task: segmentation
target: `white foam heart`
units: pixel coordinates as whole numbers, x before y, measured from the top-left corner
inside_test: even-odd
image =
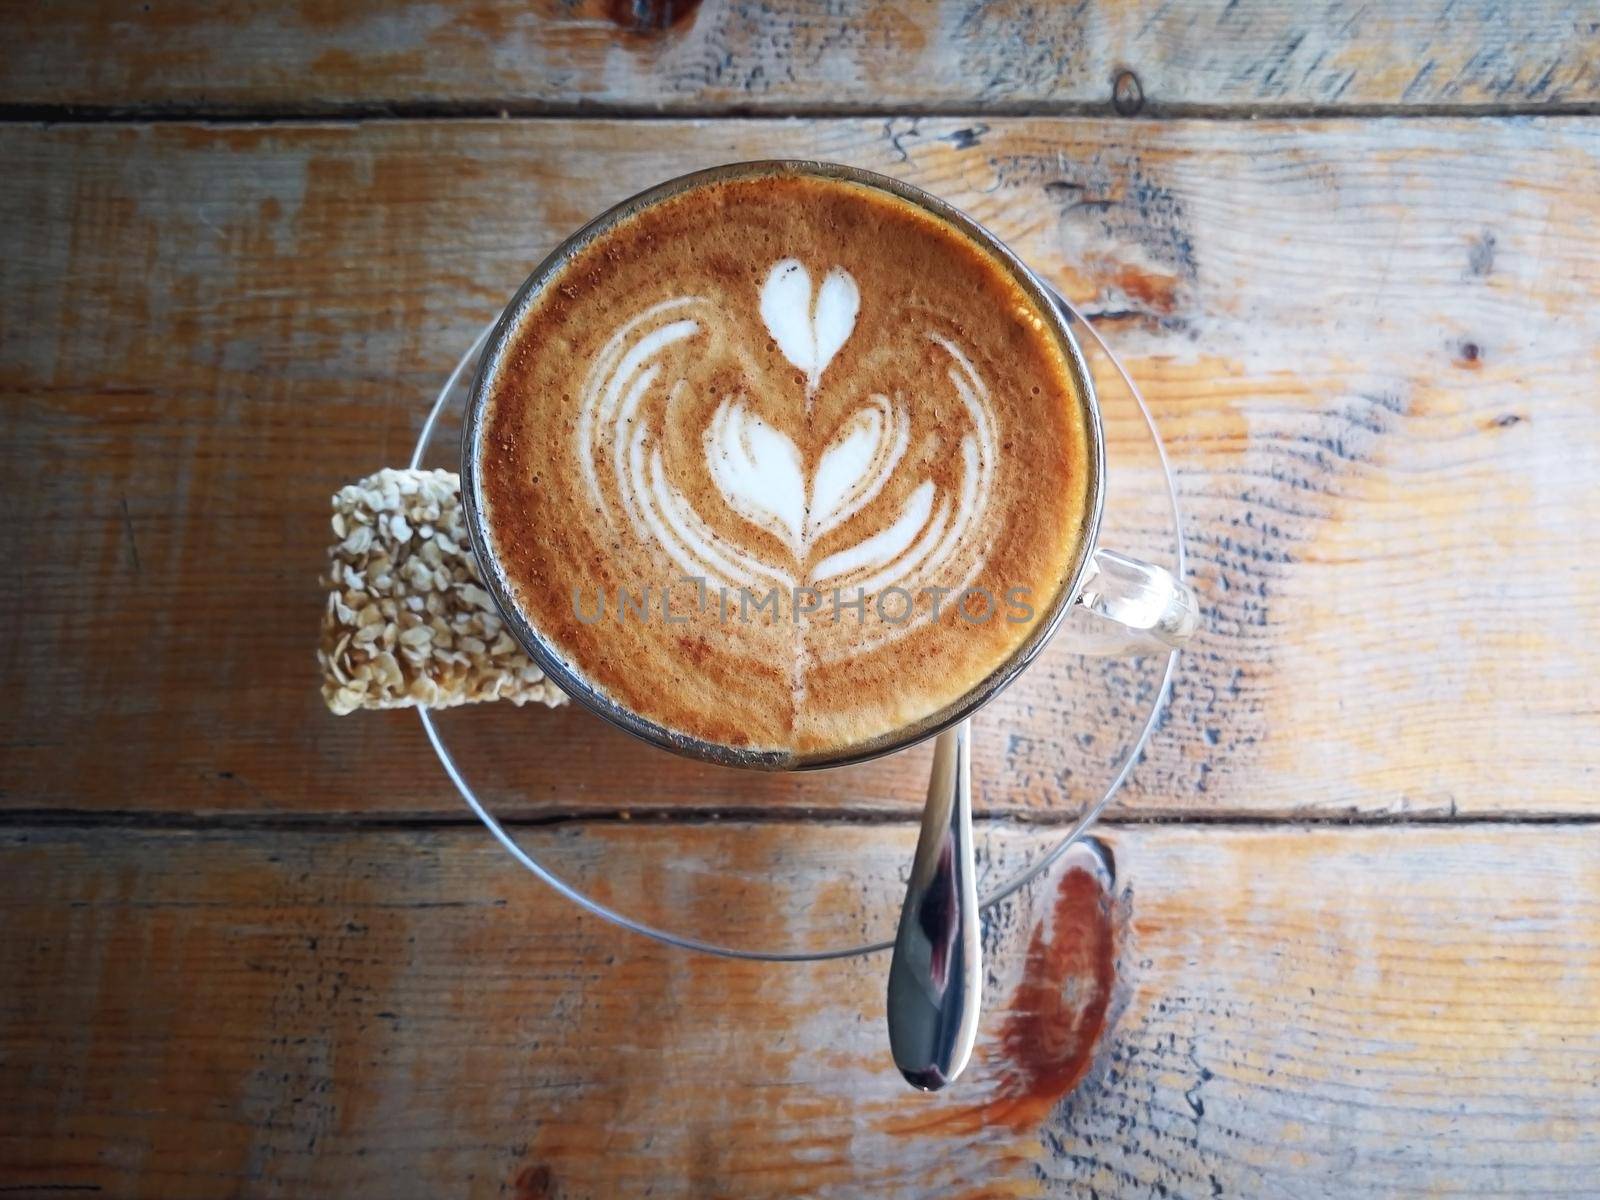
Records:
[[[792,440],[732,399],[722,401],[703,437],[709,471],[726,503],[743,518],[779,537],[797,559],[803,556],[803,529],[806,507],[806,491],[801,457]]]
[[[860,304],[859,290],[852,276],[840,266],[829,271],[813,301],[811,277],[805,265],[793,258],[780,260],[771,268],[761,292],[760,310],[764,323],[788,361],[806,374],[808,392],[815,392],[826,369],[852,333]]]
[[[876,395],[842,425],[820,457],[817,469],[809,483],[805,480],[801,456],[791,439],[729,397],[718,408],[703,438],[709,473],[729,506],[745,520],[776,535],[801,565],[816,541],[865,507],[880,492],[905,454],[910,438],[909,418],[881,395]]]
[[[910,441],[910,421],[905,411],[892,407],[884,395],[872,395],[868,406],[855,413],[839,430],[821,456],[811,486],[807,509],[806,540],[809,545],[844,522],[876,498],[905,453]]]

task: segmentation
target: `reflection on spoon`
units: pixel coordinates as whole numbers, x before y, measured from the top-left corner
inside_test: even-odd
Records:
[[[938,736],[928,795],[894,949],[888,985],[888,1025],[892,1053],[897,1066],[911,1085],[927,1091],[939,1090],[958,1076],[970,1058],[976,1036],[981,996],[981,954],[971,818],[969,722],[963,721]]]

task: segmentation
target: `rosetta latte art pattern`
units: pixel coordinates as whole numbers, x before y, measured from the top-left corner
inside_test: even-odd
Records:
[[[986,385],[961,347],[936,330],[922,335],[948,358],[947,381],[965,414],[966,427],[952,434],[949,450],[960,461],[959,486],[942,488],[931,478],[919,482],[896,511],[852,543],[821,552],[824,539],[873,502],[904,463],[911,436],[906,408],[874,392],[832,432],[810,471],[792,437],[763,420],[736,391],[723,396],[702,436],[706,465],[722,501],[749,526],[768,532],[788,552],[777,559],[719,533],[671,479],[663,461],[661,432],[640,416],[647,411],[671,413],[686,381],[674,377],[664,361],[667,350],[693,341],[716,317],[707,300],[689,295],[654,304],[625,323],[601,350],[581,389],[576,454],[597,509],[613,524],[625,522],[636,537],[658,546],[684,574],[727,589],[824,588],[871,596],[885,589],[965,588],[984,565],[982,530],[997,456],[995,422]],[[830,363],[853,333],[861,298],[854,278],[835,267],[816,289],[804,264],[786,258],[772,265],[758,299],[761,318],[774,342],[807,383],[793,398],[796,406],[808,407]],[[824,659],[890,641],[905,628],[889,625],[866,643],[824,649]],[[667,390],[665,407],[644,403],[655,388]]]

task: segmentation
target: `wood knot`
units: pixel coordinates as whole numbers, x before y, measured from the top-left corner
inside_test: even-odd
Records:
[[[511,1183],[513,1200],[552,1200],[554,1186],[553,1177],[549,1167],[542,1165],[533,1165],[525,1168],[518,1173]]]
[[[987,1107],[985,1125],[1004,1123],[1017,1130],[1038,1125],[1061,1098],[1072,1091],[1088,1071],[1107,1027],[1115,984],[1120,917],[1114,893],[1116,867],[1110,848],[1093,837],[1082,843],[1081,865],[1074,864],[1057,880],[1054,909],[1034,928],[1026,954],[1023,977],[1008,1006],[1009,1012],[996,1040],[1004,1066]]]
[[[1118,115],[1125,117],[1137,115],[1143,108],[1145,99],[1141,83],[1135,73],[1130,70],[1124,69],[1115,76],[1112,95],[1113,108]]]
[[[650,36],[665,34],[679,28],[693,16],[700,4],[700,0],[606,0],[606,15],[618,27],[631,34]]]

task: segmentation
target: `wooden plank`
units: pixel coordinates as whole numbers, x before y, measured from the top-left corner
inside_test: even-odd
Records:
[[[1600,1031],[1599,871],[1595,827],[1473,827],[1423,830],[1127,828],[1109,835],[1122,883],[1110,906],[1082,870],[1063,872],[992,925],[987,1017],[971,1074],[938,1097],[910,1093],[889,1065],[882,1026],[884,958],[785,966],[728,962],[666,949],[587,918],[529,879],[480,833],[176,834],[9,829],[0,845],[0,966],[9,982],[0,1009],[0,1187],[21,1194],[100,1189],[119,1196],[310,1195],[714,1196],[1345,1195],[1588,1195],[1600,1163]],[[864,870],[892,876],[909,854],[910,828],[710,827],[647,831],[611,825],[541,833],[617,889],[644,885],[655,860],[699,861],[720,873],[699,899],[723,906],[728,929],[804,936],[854,902],[803,870],[741,880],[722,864],[848,841]]]
[[[1600,122],[1535,121],[1116,124],[1077,120],[729,122],[386,122],[356,127],[12,127],[2,130],[0,340],[5,630],[0,785],[6,807],[235,812],[460,812],[409,714],[329,718],[317,696],[312,658],[330,491],[380,465],[404,462],[440,376],[538,258],[589,214],[653,181],[711,162],[783,153],[848,160],[902,176],[965,206],[1092,312],[1130,357],[1172,445],[1208,628],[1180,671],[1175,706],[1123,800],[1126,812],[1313,815],[1591,812],[1600,762],[1600,682],[1582,652],[1600,641],[1600,607],[1587,563],[1600,559],[1595,507],[1600,448],[1593,396],[1600,363]],[[463,765],[503,763],[489,790],[524,814],[666,807],[908,810],[921,803],[926,757],[802,779],[753,777],[670,760],[573,711],[453,715],[480,732]],[[1117,747],[1063,736],[1084,711],[1105,731],[1127,725],[1096,670],[1055,649],[980,719],[975,771],[989,809],[1060,821],[1075,813]],[[1112,423],[1112,463],[1138,452],[1131,424]]]
[[[12,51],[0,67],[0,92],[10,104],[225,111],[312,111],[442,107],[544,111],[596,107],[651,111],[999,111],[1067,109],[1162,113],[1204,110],[1539,107],[1600,101],[1600,29],[1583,6],[1549,0],[1513,4],[1449,0],[1380,7],[1349,0],[1314,6],[1278,0],[1079,5],[937,0],[936,4],[665,0],[477,0],[442,3],[308,0],[296,6],[214,5],[188,0],[137,8],[82,0],[30,10],[8,22]]]

